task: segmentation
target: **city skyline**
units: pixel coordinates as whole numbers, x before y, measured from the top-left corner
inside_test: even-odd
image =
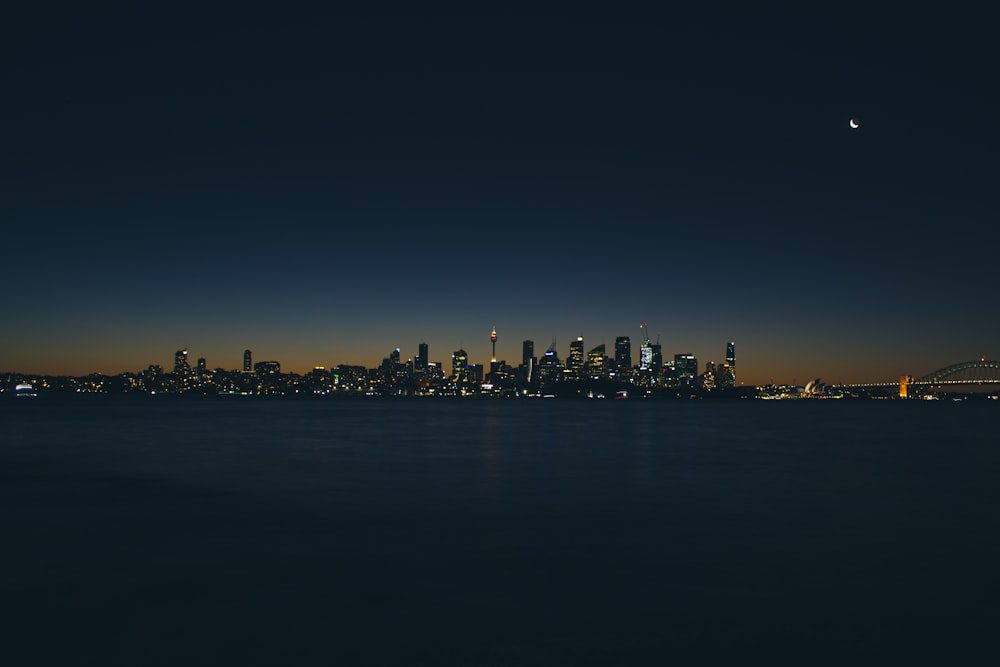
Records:
[[[578,352],[577,366],[586,364],[589,353],[599,348],[607,360],[614,361],[624,349],[628,349],[634,369],[644,368],[647,363],[640,355],[644,336],[650,336],[649,341],[656,350],[661,371],[669,367],[675,358],[691,356],[695,361],[694,374],[704,373],[707,363],[722,370],[724,363],[736,369],[734,349],[738,347],[732,339],[718,346],[722,354],[704,354],[699,346],[676,350],[663,344],[662,337],[641,329],[637,336],[624,335],[615,337],[610,345],[604,337],[597,342],[582,335],[569,337],[562,345],[554,336],[549,342],[541,339],[521,339],[516,342],[517,355],[500,353],[491,361],[494,338],[491,333],[498,333],[496,340],[503,340],[494,325],[488,334],[486,346],[461,344],[438,354],[430,343],[424,340],[414,344],[411,355],[406,345],[389,346],[378,358],[362,360],[345,355],[332,360],[309,362],[301,362],[299,357],[270,349],[255,352],[253,348],[246,348],[235,354],[229,349],[218,356],[226,362],[215,364],[216,355],[186,345],[176,349],[169,361],[164,360],[168,355],[152,355],[151,359],[113,370],[92,368],[93,364],[84,359],[79,367],[91,370],[78,371],[0,368],[0,373],[18,375],[85,377],[93,374],[111,376],[141,372],[156,365],[165,372],[176,371],[178,355],[183,352],[185,362],[191,356],[208,369],[248,373],[259,362],[279,363],[282,373],[306,375],[318,368],[334,368],[340,366],[354,366],[377,370],[390,356],[402,363],[413,363],[415,368],[421,367],[421,354],[425,363],[437,364],[447,375],[457,352],[464,353],[468,364],[484,368],[488,375],[492,363],[502,363],[514,368],[521,364],[527,349],[532,349],[535,360],[540,359],[553,344],[564,365],[571,365],[575,348]],[[776,376],[772,373],[765,378],[760,374],[769,370],[765,360],[755,359],[751,354],[749,365],[745,356],[740,356],[737,386],[792,385],[803,386],[816,379],[830,385],[857,385],[869,383],[896,383],[901,376],[920,376],[960,361],[971,361],[976,358],[957,360],[931,368],[904,372],[889,376],[842,377],[805,374],[789,378]],[[500,349],[512,351],[513,342]],[[238,359],[239,363],[229,364],[229,358]],[[480,348],[486,348],[481,352],[468,352]],[[626,348],[618,348],[624,340]]]
[[[333,11],[265,16],[206,10],[197,16],[73,9],[55,14],[24,6],[10,12],[12,65],[2,77],[10,101],[0,112],[9,133],[0,188],[8,238],[0,370],[35,373],[115,373],[169,361],[169,352],[185,345],[217,367],[239,368],[242,349],[251,348],[296,370],[340,363],[372,365],[397,346],[413,357],[421,340],[430,343],[432,359],[463,346],[477,363],[490,363],[490,327],[498,326],[497,358],[518,359],[523,338],[543,349],[554,336],[563,351],[578,334],[611,350],[616,336],[638,337],[640,322],[662,341],[664,355],[688,352],[721,363],[726,341],[737,340],[746,382],[864,382],[921,374],[965,359],[996,358],[1000,316],[993,310],[994,263],[978,255],[1000,242],[991,191],[997,176],[997,104],[986,88],[992,40],[978,23],[919,13],[835,17],[814,9],[726,21],[663,10],[646,14],[519,15],[507,12],[377,14]]]

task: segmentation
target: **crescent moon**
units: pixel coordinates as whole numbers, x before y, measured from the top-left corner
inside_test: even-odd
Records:
[[[860,127],[860,124],[855,121],[854,119],[850,119],[849,124],[852,129],[856,129]]]

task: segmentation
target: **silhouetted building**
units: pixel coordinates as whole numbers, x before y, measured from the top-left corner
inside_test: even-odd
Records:
[[[254,371],[258,376],[263,377],[269,375],[276,375],[280,374],[280,363],[277,361],[262,361],[254,364]]]
[[[553,338],[552,344],[539,361],[538,370],[538,374],[540,379],[543,383],[557,380],[561,377],[564,367],[556,352],[556,342]]]
[[[606,347],[603,343],[591,350],[588,354],[586,372],[589,377],[600,377],[606,375]]]
[[[203,356],[197,359],[197,373],[202,376],[207,375],[207,367],[206,360]]]
[[[415,364],[415,368],[419,371],[425,371],[428,365],[428,344],[421,342],[418,346],[418,353]]]
[[[251,350],[245,349],[243,357],[243,373],[251,373],[253,369],[252,364],[252,359]]]
[[[566,364],[566,369],[569,374],[576,377],[580,376],[583,370],[584,364],[584,341],[582,336],[578,336],[578,338],[570,344],[569,355]]]
[[[734,342],[729,342],[727,346],[726,361],[722,367],[719,376],[719,387],[725,389],[736,387],[736,370],[735,347]]]
[[[174,364],[174,374],[178,376],[187,376],[190,372],[190,367],[187,360],[188,353],[186,349],[182,350],[175,351]]]
[[[522,344],[522,352],[521,377],[530,382],[534,376],[537,365],[537,360],[534,356],[534,345],[532,340],[524,340]]]
[[[714,362],[710,361],[706,365],[704,373],[700,376],[699,381],[701,388],[710,391],[714,390],[716,386],[716,374],[717,370]]]
[[[626,372],[632,368],[631,345],[629,336],[621,336],[616,338],[615,345],[615,363],[616,367],[619,372]]]
[[[698,365],[696,357],[691,354],[676,354],[674,357],[674,372],[678,386],[691,386],[698,374]]]
[[[452,375],[459,380],[465,379],[467,377],[466,373],[468,365],[468,356],[464,349],[459,349],[452,354]]]

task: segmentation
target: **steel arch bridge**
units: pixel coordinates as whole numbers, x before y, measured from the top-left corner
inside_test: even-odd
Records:
[[[1000,384],[1000,361],[980,359],[978,360],[962,362],[942,368],[916,379],[910,384],[929,385],[949,385],[972,384]]]

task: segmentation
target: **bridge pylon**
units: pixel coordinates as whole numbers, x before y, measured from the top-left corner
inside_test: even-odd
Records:
[[[913,377],[907,375],[903,375],[900,379],[899,392],[899,398],[904,399],[908,397],[908,391],[909,385],[914,381]]]

